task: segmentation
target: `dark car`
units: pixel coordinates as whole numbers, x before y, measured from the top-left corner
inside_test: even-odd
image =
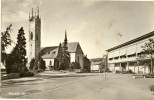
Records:
[[[154,73],[152,74],[146,74],[145,77],[148,78],[154,78]]]

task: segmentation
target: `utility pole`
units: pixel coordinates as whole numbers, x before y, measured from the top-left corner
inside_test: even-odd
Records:
[[[105,66],[104,79],[106,79],[106,68],[107,70],[106,66],[107,68],[106,64],[107,62],[106,58],[107,60],[107,55],[103,55],[103,61]]]

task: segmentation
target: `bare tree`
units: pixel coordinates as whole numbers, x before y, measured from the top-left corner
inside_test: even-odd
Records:
[[[144,44],[146,45],[141,46],[143,49],[143,54],[146,55],[142,57],[147,58],[149,57],[150,59],[150,73],[153,73],[154,69],[153,62],[154,48],[154,39],[148,39],[150,40],[146,43]]]

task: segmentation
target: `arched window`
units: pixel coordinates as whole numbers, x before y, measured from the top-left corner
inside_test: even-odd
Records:
[[[33,40],[33,33],[31,31],[31,37],[30,35],[31,38],[29,39]]]

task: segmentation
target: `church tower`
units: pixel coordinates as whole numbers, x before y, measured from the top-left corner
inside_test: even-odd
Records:
[[[29,48],[28,61],[30,64],[31,59],[34,58],[37,60],[38,59],[41,47],[41,18],[39,16],[39,8],[37,8],[37,15],[35,11],[35,15],[34,16],[33,7],[32,10],[31,14],[29,14]]]

